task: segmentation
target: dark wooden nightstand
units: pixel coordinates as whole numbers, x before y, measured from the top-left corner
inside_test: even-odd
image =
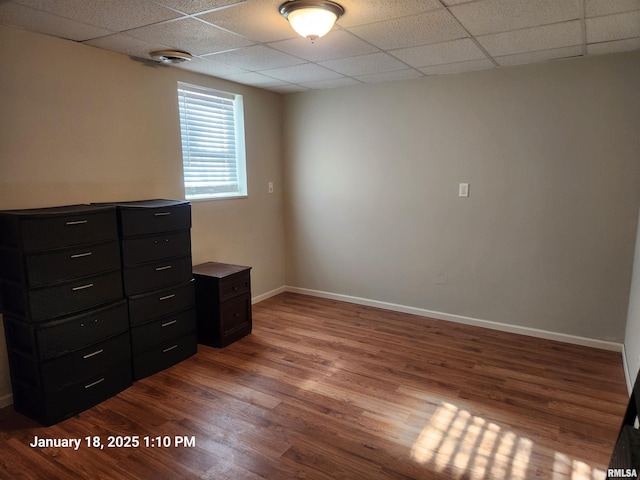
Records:
[[[242,266],[213,262],[207,262],[193,267],[195,282],[198,342],[202,344],[217,347],[224,347],[252,332],[250,273],[251,267]]]

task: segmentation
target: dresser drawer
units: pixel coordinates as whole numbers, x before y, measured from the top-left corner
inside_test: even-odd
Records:
[[[148,201],[128,202],[117,204],[120,223],[120,230],[123,237],[151,234],[155,233],[190,229],[191,225],[191,207],[189,202],[174,201],[168,200],[146,200]]]
[[[141,379],[165,369],[189,357],[197,352],[197,342],[195,332],[180,338],[170,340],[139,354],[134,354],[133,359],[133,376],[135,380]]]
[[[134,295],[162,288],[187,282],[192,278],[192,271],[191,256],[175,258],[124,269],[124,289],[127,296]]]
[[[14,401],[14,406],[17,411],[33,417],[46,426],[54,424],[71,417],[121,392],[132,384],[132,374],[130,362],[126,361],[107,370],[93,375],[75,384],[55,391],[42,393],[38,390],[16,382],[13,389]]]
[[[107,206],[100,206],[77,205],[64,207],[0,212],[0,241],[4,246],[23,250],[29,252],[59,248],[90,243],[97,243],[118,239],[116,208]]]
[[[35,287],[57,282],[79,278],[120,269],[120,248],[117,241],[107,243],[90,245],[38,254],[31,254],[26,256],[26,280],[30,287]]]
[[[129,300],[129,317],[131,325],[143,323],[162,316],[188,309],[193,307],[195,303],[194,288],[194,282],[192,278],[189,282],[168,288],[130,297]]]
[[[13,348],[43,360],[57,357],[93,344],[108,338],[128,331],[129,327],[127,307],[125,299],[101,308],[75,316],[41,324],[33,324],[17,320],[11,317],[5,317],[6,328],[8,337]]]
[[[135,326],[131,329],[131,338],[133,353],[138,353],[150,348],[158,344],[178,338],[196,330],[196,324],[195,309],[185,311],[173,314],[141,325]]]
[[[10,350],[9,354],[13,365],[14,380],[26,385],[30,385],[36,387],[40,386],[46,391],[53,391],[75,383],[118,364],[131,361],[130,334],[126,332],[119,335],[51,360],[40,363],[36,358],[19,352]]]
[[[2,285],[3,305],[4,313],[21,318],[27,321],[38,322],[73,314],[111,302],[122,298],[122,280],[120,270],[94,276],[84,277],[57,285],[28,290],[23,285],[4,283]]]
[[[129,267],[134,265],[156,261],[167,258],[178,257],[191,254],[191,247],[190,230],[175,232],[167,232],[160,235],[150,235],[135,237],[124,238],[122,242],[122,257],[124,266]]]
[[[250,278],[250,274],[248,270],[246,271],[231,275],[220,279],[219,282],[220,301],[222,302],[232,298],[238,296],[251,292]]]

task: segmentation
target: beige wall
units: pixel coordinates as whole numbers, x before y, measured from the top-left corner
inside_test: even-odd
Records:
[[[197,202],[193,203],[193,263],[215,260],[252,266],[252,286],[255,297],[284,285],[282,165],[281,153],[282,107],[280,95],[230,83],[175,68],[151,66],[118,54],[5,27],[0,27],[0,209],[30,208],[78,203],[158,198],[183,198],[181,151],[176,91],[178,80],[244,94],[245,125],[249,192],[248,199]],[[4,337],[0,333],[0,403],[10,392]],[[269,195],[266,188],[269,180],[276,184],[276,193]]]
[[[285,109],[287,282],[296,287],[335,293],[501,323],[614,342],[623,341],[639,200],[638,163],[640,147],[640,53],[562,61],[385,84],[300,93],[286,97]],[[458,183],[470,182],[470,198],[457,198]]]

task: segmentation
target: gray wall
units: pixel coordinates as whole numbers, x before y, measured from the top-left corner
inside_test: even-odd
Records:
[[[638,166],[640,111],[640,53],[580,59],[415,80],[404,82],[288,95],[285,106],[287,280],[289,285],[593,339],[623,342],[639,201]],[[457,198],[458,183],[470,182],[470,198]]]
[[[280,95],[215,79],[176,68],[149,66],[121,55],[74,43],[5,27],[0,27],[0,181],[0,209],[30,208],[78,203],[156,198],[184,198],[180,134],[176,88],[178,80],[244,94],[245,124],[249,198],[241,199],[193,202],[193,263],[215,260],[252,266],[252,294],[258,296],[285,284],[281,138],[282,124],[282,101]],[[0,405],[6,402],[10,394],[7,358],[4,349],[4,335],[0,329]],[[268,195],[268,181],[275,182],[276,193]]]

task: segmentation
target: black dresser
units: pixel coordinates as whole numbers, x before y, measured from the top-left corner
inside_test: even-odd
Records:
[[[116,204],[121,242],[124,289],[128,302],[133,358],[133,375],[135,380],[143,378],[166,368],[196,353],[197,349],[194,289],[192,274],[190,230],[191,226],[191,207],[189,202],[168,200],[146,200]]]
[[[127,388],[132,383],[129,323],[127,303],[123,294],[119,240],[116,208],[112,206],[75,205],[63,207],[0,212],[0,310],[3,314],[15,409],[46,425],[51,425],[80,412]]]

